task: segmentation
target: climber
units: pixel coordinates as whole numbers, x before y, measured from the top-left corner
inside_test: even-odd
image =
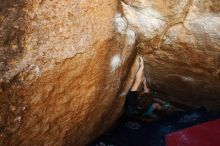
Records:
[[[165,109],[166,110],[171,106],[169,102],[158,99],[160,98],[155,98],[151,95],[150,90],[147,85],[146,82],[146,78],[144,75],[143,84],[143,91],[140,95],[138,99],[138,104],[141,109],[148,109],[141,115],[145,117],[148,116],[153,116],[153,112],[155,111],[159,111],[156,113],[164,113]]]
[[[163,105],[164,105],[168,106],[168,104],[166,105],[165,102],[159,99],[153,98],[150,95],[150,90],[147,86],[146,82],[146,78],[144,75],[144,62],[142,57],[140,57],[139,60],[139,68],[135,76],[135,80],[126,98],[125,108],[125,112],[128,117],[136,119],[142,117],[149,116],[153,115],[153,113],[155,110],[160,111],[164,109]],[[141,86],[142,84],[143,86],[143,90],[139,97],[138,91]]]

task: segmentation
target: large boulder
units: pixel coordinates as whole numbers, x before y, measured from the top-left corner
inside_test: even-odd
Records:
[[[124,13],[128,21],[130,28],[137,33],[138,39],[138,47],[139,53],[143,55],[146,65],[146,69],[145,71],[149,82],[152,88],[161,92],[168,96],[168,100],[181,104],[193,107],[202,105],[212,110],[220,110],[220,29],[220,0],[152,0],[124,0],[123,5]]]
[[[71,0],[34,0],[30,1],[22,0],[1,0],[0,11],[0,121],[0,145],[20,145],[24,146],[37,145],[59,146],[60,145],[84,145],[99,135],[110,126],[120,114],[124,101],[124,96],[129,87],[122,88],[123,83],[126,79],[129,69],[135,57],[134,47],[135,43],[135,33],[127,28],[127,22],[121,11],[122,9],[120,3],[116,0],[110,0],[106,1],[100,0],[93,1]]]

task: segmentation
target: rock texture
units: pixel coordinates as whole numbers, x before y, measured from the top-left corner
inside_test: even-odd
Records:
[[[122,87],[135,56],[134,48],[135,42],[135,33],[128,28],[127,20],[123,17],[121,5],[117,0],[110,0],[106,1],[98,0],[93,1],[71,0],[62,1],[60,0],[34,0],[30,1],[24,0],[0,0],[0,11],[0,119],[0,145],[20,145],[24,146],[35,145],[59,146],[60,145],[83,145],[96,137],[109,127],[120,114],[124,101],[124,94]]]
[[[148,80],[153,90],[157,90],[168,95],[168,99],[174,102],[192,106],[204,105],[210,109],[219,109],[220,105],[220,6],[219,0],[123,0],[122,4],[117,0],[110,0],[106,1],[100,0],[91,1],[81,0],[9,0],[1,0],[0,11],[0,139],[0,145],[20,145],[24,146],[35,145],[59,146],[64,145],[84,145],[96,137],[109,127],[121,113],[126,94],[131,85],[133,77],[137,69],[137,62],[132,66],[137,52],[133,49],[137,46],[138,53],[144,56]]]
[[[137,33],[138,39],[138,45],[139,53],[143,55],[146,65],[146,73],[149,81],[153,89],[160,91],[167,95],[169,100],[178,103],[184,104],[190,106],[198,106],[203,105],[212,110],[219,110],[220,104],[220,24],[220,2],[217,0],[156,0],[124,0],[123,5],[123,9],[126,17],[129,23],[129,27]]]

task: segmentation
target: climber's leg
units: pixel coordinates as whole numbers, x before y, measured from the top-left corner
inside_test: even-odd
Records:
[[[158,103],[153,103],[152,105],[155,110],[160,110],[158,111],[162,110],[162,106]]]
[[[144,78],[143,79],[144,75],[144,62],[142,57],[139,57],[139,68],[135,76],[135,80],[133,85],[131,89],[131,91],[137,91],[141,84]]]

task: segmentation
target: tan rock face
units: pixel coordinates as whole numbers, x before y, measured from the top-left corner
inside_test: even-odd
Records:
[[[220,25],[220,2],[217,0],[166,0],[168,1],[160,0],[124,0],[123,9],[126,17],[129,23],[129,27],[137,33],[139,53],[143,55],[146,65],[146,72],[149,81],[153,89],[163,92],[168,95],[170,101],[192,106],[203,105],[211,109],[219,109],[220,105]]]
[[[120,6],[117,0],[110,0],[106,1],[98,0],[91,2],[79,0],[68,0],[64,1],[56,0],[31,0],[33,1],[2,0],[0,8],[0,83],[0,145],[52,145],[83,145],[99,135],[111,125],[120,114],[125,98],[120,96],[122,91],[122,84],[126,78],[131,64],[135,56],[134,48],[135,42],[135,33],[127,28],[127,21],[122,15]]]
[[[211,109],[219,109],[220,83],[220,6],[219,0],[126,0],[121,4],[116,0],[96,0],[92,2],[83,0],[68,0],[64,1],[56,0],[34,0],[30,1],[22,0],[1,0],[0,11],[0,139],[0,145],[52,145],[84,145],[96,137],[109,127],[121,113],[125,95],[132,83],[132,79],[137,69],[137,62],[132,66],[136,52],[134,48],[137,44],[139,53],[144,56],[148,80],[152,88],[168,95],[170,101],[193,106],[204,105]],[[136,35],[138,43],[136,44]]]

